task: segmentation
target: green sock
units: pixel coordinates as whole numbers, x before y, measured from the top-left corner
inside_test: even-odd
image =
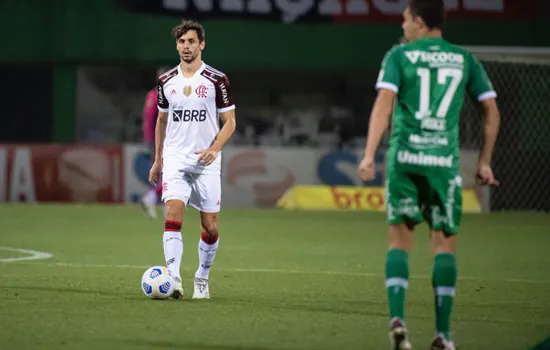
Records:
[[[546,350],[550,349],[550,337],[549,337],[534,347],[530,348],[530,350]]]
[[[390,315],[391,320],[396,317],[404,321],[404,309],[406,289],[408,285],[409,272],[408,263],[408,254],[406,251],[398,249],[393,249],[387,252],[386,268],[385,270],[386,280],[385,284],[387,289]]]
[[[450,323],[453,300],[455,294],[455,290],[457,275],[456,259],[453,254],[445,253],[435,255],[434,262],[432,280],[435,296],[436,322],[436,330],[438,334],[442,334],[448,339],[450,339]]]

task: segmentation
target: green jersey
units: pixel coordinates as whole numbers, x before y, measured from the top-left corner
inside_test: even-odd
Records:
[[[466,92],[479,101],[497,96],[481,64],[471,53],[440,38],[426,37],[408,44],[396,46],[387,53],[384,59],[376,87],[391,90],[397,94],[393,115],[393,125],[387,162],[390,167],[398,167],[416,172],[430,171],[435,169],[459,171],[459,118]]]

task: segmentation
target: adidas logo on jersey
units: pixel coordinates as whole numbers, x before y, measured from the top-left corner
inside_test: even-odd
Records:
[[[428,63],[436,65],[443,64],[450,64],[463,65],[464,61],[464,57],[462,54],[449,52],[428,52],[416,50],[414,51],[406,51],[405,54],[408,59],[411,63],[415,64],[419,61],[424,63]]]

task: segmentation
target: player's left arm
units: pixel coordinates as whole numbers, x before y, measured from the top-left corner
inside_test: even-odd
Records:
[[[218,152],[221,151],[227,142],[236,130],[236,126],[235,109],[230,110],[219,114],[220,118],[222,121],[223,125],[219,133],[211,147]]]
[[[484,134],[483,143],[480,151],[478,169],[478,177],[484,185],[489,185],[498,186],[499,182],[495,177],[491,165],[492,156],[498,135],[500,120],[500,115],[495,98],[489,98],[482,101],[481,103],[483,111],[484,123]]]
[[[200,155],[198,161],[205,165],[210,165],[216,159],[218,154],[223,148],[235,131],[236,129],[235,106],[231,87],[227,76],[224,76],[215,83],[216,97],[216,105],[218,114],[223,123],[222,127],[211,146],[207,149],[197,151],[196,153]]]
[[[201,162],[205,165],[209,165],[216,159],[218,154],[223,148],[235,131],[236,130],[236,126],[235,109],[232,109],[218,114],[223,123],[222,127],[211,146],[207,149],[197,151],[196,153],[200,155],[198,161]]]
[[[492,185],[498,185],[499,183],[495,178],[491,165],[492,156],[498,135],[500,123],[500,115],[496,101],[497,95],[489,78],[481,63],[477,59],[476,57],[471,54],[469,56],[469,79],[467,87],[470,95],[480,103],[483,111],[484,125],[484,134],[483,141],[479,156],[478,165],[478,177],[483,184]]]
[[[401,74],[399,60],[400,48],[396,47],[388,52],[383,61],[376,86],[378,90],[378,94],[371,113],[368,133],[364,157],[359,166],[358,172],[360,177],[366,181],[375,178],[374,161],[375,154],[384,133],[387,129],[389,125],[389,121],[391,116],[395,98],[399,90],[401,79]]]

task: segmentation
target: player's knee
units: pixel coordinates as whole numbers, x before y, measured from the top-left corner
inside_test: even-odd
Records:
[[[217,219],[216,215],[204,215],[201,219],[201,225],[204,233],[210,237],[218,236]]]
[[[166,203],[165,210],[166,219],[173,220],[182,221],[182,216],[183,206],[181,201],[180,201],[171,200]]]
[[[414,235],[413,231],[409,228],[407,224],[403,223],[391,225],[390,224],[389,231],[390,249],[399,249],[407,251],[411,251]]]
[[[178,215],[177,209],[171,206],[166,206],[166,218],[172,220],[173,220],[177,219]]]
[[[217,225],[215,222],[211,222],[206,224],[204,222],[203,225],[203,230],[205,234],[211,237],[217,236],[218,234],[218,230]]]
[[[432,254],[448,253],[455,254],[456,250],[456,236],[454,235],[448,234],[442,231],[437,230],[431,230],[431,236]]]
[[[205,224],[204,220],[202,224],[201,240],[205,243],[210,245],[214,244],[218,241],[219,237],[217,227],[215,222],[209,224]]]

